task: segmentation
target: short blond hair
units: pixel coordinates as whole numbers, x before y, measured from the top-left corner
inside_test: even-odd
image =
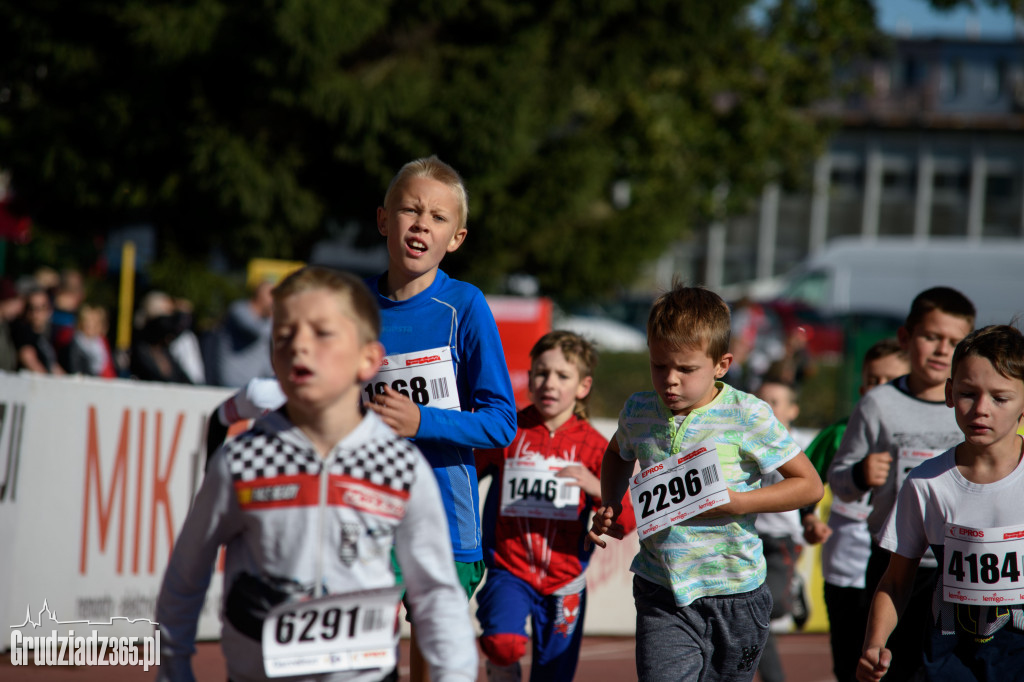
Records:
[[[350,273],[321,266],[306,266],[288,275],[274,288],[272,294],[275,305],[281,305],[285,299],[297,294],[311,291],[324,290],[334,294],[340,303],[348,307],[356,324],[363,344],[379,340],[381,326],[380,315],[376,300],[363,281]]]
[[[453,167],[442,161],[435,155],[407,162],[398,172],[391,181],[385,195],[383,205],[387,209],[394,188],[411,178],[424,177],[440,182],[449,188],[454,194],[458,204],[458,216],[459,220],[457,230],[466,229],[468,222],[468,194],[461,176]]]
[[[658,298],[652,306],[647,323],[648,344],[654,339],[662,341],[674,349],[706,349],[707,355],[716,362],[729,351],[731,326],[729,305],[717,294],[702,287],[689,287],[676,284],[671,290]]]

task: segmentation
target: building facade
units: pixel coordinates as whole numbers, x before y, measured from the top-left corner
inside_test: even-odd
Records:
[[[815,111],[840,123],[825,152],[808,171],[808,181],[803,191],[788,192],[773,184],[764,188],[758,205],[748,214],[705,227],[664,256],[658,271],[676,273],[732,296],[772,290],[772,282],[839,235],[860,235],[868,239],[883,235],[903,235],[926,240],[934,236],[958,236],[980,240],[993,237],[1024,239],[1024,41],[936,40],[897,39],[888,54],[868,61],[847,76],[866,78],[870,86],[864,94],[822,103]]]

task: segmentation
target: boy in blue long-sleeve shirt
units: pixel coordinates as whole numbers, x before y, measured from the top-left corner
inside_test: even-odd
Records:
[[[473,448],[505,448],[516,435],[516,411],[512,388],[495,320],[479,288],[451,278],[438,268],[444,256],[458,249],[467,235],[468,199],[462,179],[454,169],[433,156],[408,163],[396,174],[377,213],[378,230],[386,238],[389,257],[388,271],[366,282],[376,292],[382,320],[381,340],[388,354],[377,377],[364,387],[364,398],[373,398],[370,407],[400,435],[412,438],[434,469],[445,505],[457,571],[469,597],[483,577],[478,487]],[[419,663],[415,649],[411,660],[413,680],[418,679]]]

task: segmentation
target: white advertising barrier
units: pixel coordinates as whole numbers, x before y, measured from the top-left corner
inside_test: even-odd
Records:
[[[205,435],[207,415],[231,392],[225,389],[129,381],[0,373],[0,545],[0,608],[6,633],[13,627],[38,623],[48,632],[50,623],[112,623],[106,634],[119,636],[138,633],[131,620],[154,619],[155,601],[173,544],[190,506],[205,454]],[[199,638],[219,638],[218,608],[222,586],[219,572],[213,578],[199,625]],[[10,646],[5,635],[0,650]]]
[[[155,602],[170,553],[202,475],[207,417],[232,392],[227,389],[131,381],[0,373],[0,547],[0,610],[6,630],[61,627],[58,623],[110,623],[102,632],[115,636],[140,635],[138,619],[154,620]],[[587,574],[589,597],[584,631],[597,635],[633,634],[635,621],[629,565],[638,548],[635,532],[623,541],[609,540],[607,549],[596,549]],[[218,611],[222,590],[219,566],[210,585],[197,636],[206,640],[220,638]],[[594,424],[611,436],[615,421]],[[8,636],[0,638],[0,651],[9,648]],[[568,621],[579,616],[571,612],[562,615]]]

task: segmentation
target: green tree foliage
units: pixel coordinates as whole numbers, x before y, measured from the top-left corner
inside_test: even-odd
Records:
[[[824,124],[806,115],[807,105],[829,94],[834,72],[876,40],[873,4],[867,0],[690,1],[660,0],[87,0],[78,2],[0,0],[0,165],[10,171],[19,196],[38,222],[58,232],[93,234],[126,222],[151,221],[183,256],[197,259],[217,247],[239,265],[252,257],[306,258],[328,219],[362,222],[364,243],[377,241],[372,218],[389,179],[404,161],[434,152],[464,173],[471,193],[470,237],[445,268],[493,291],[506,273],[527,272],[538,277],[544,290],[572,297],[610,290],[634,279],[637,269],[716,210],[743,210],[768,177],[797,177],[823,144]],[[712,202],[715,187],[729,189],[724,207]]]

